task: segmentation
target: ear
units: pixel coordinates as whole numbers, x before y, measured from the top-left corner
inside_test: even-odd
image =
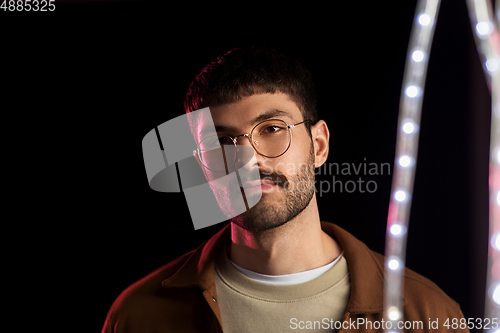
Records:
[[[329,151],[329,139],[330,135],[328,127],[325,121],[321,120],[311,127],[311,134],[315,152],[315,168],[319,167],[325,163],[327,159]]]

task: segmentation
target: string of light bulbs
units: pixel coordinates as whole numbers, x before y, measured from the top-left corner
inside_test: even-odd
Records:
[[[386,233],[386,264],[385,268],[387,281],[384,304],[386,324],[384,331],[394,333],[401,332],[396,323],[403,319],[402,300],[404,285],[403,275],[405,263],[406,243],[415,171],[422,103],[427,65],[440,3],[440,0],[419,0],[412,29],[405,69],[398,120],[398,130],[396,146],[396,153]],[[485,310],[485,318],[500,318],[500,56],[500,0],[496,0],[497,20],[498,27],[496,27],[491,5],[487,0],[467,0],[471,24],[488,85],[491,91],[492,101],[490,152],[490,202],[488,264]],[[500,333],[500,329],[493,332]]]
[[[384,328],[385,332],[397,333],[402,331],[397,325],[403,318],[402,300],[404,287],[404,272],[407,234],[417,156],[421,112],[427,66],[439,8],[440,0],[418,0],[408,50],[404,74],[398,119],[398,128],[396,144],[396,152],[387,224],[385,253],[386,257],[385,268],[387,283],[385,290],[384,307],[384,313],[386,324]]]
[[[496,1],[497,18],[495,23],[495,19],[491,5],[487,0],[467,0],[470,21],[478,52],[487,83],[491,93],[492,103],[490,138],[489,181],[489,226],[488,261],[484,318],[500,318],[500,55],[500,0]],[[500,328],[491,332],[500,333]]]

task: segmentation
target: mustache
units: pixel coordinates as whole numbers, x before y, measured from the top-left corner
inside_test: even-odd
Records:
[[[281,173],[277,172],[270,172],[259,170],[259,175],[261,180],[269,180],[275,183],[275,184],[284,188],[286,188],[289,182],[287,177]],[[240,176],[241,183],[244,184],[245,182],[255,180],[255,178],[249,178],[247,173],[243,174],[240,172],[239,176]]]
[[[288,180],[286,176],[280,173],[274,172],[260,172],[259,170],[259,172],[261,179],[269,180],[273,181],[276,185],[286,188],[287,184],[288,184]]]

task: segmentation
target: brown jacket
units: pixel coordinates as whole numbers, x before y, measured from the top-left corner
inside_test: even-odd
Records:
[[[160,268],[127,288],[116,300],[110,309],[101,333],[142,333],[179,332],[183,333],[198,332],[222,332],[220,314],[214,282],[214,261],[217,253],[228,238],[230,229],[228,225],[197,249],[186,254]],[[371,321],[374,326],[382,322],[383,316],[384,276],[384,257],[372,251],[362,242],[341,228],[331,223],[322,222],[322,229],[340,243],[349,268],[351,283],[351,295],[343,318],[344,322],[342,332],[373,332],[382,330],[370,329],[368,325],[355,326],[359,317]],[[453,330],[451,325],[455,317],[459,322],[463,315],[458,304],[451,299],[432,282],[407,268],[404,283],[404,320],[408,322],[421,321],[424,329],[411,329],[407,331],[435,332],[458,331],[468,332],[468,330]],[[438,319],[438,329],[430,329],[429,325]],[[449,330],[444,324],[448,318]]]

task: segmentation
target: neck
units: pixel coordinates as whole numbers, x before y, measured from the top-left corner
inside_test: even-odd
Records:
[[[306,209],[290,221],[276,228],[257,234],[251,232],[231,223],[231,242],[228,255],[233,262],[242,267],[262,274],[277,275],[292,274],[317,268],[325,265],[333,261],[340,255],[341,251],[339,244],[322,230],[315,196]]]

